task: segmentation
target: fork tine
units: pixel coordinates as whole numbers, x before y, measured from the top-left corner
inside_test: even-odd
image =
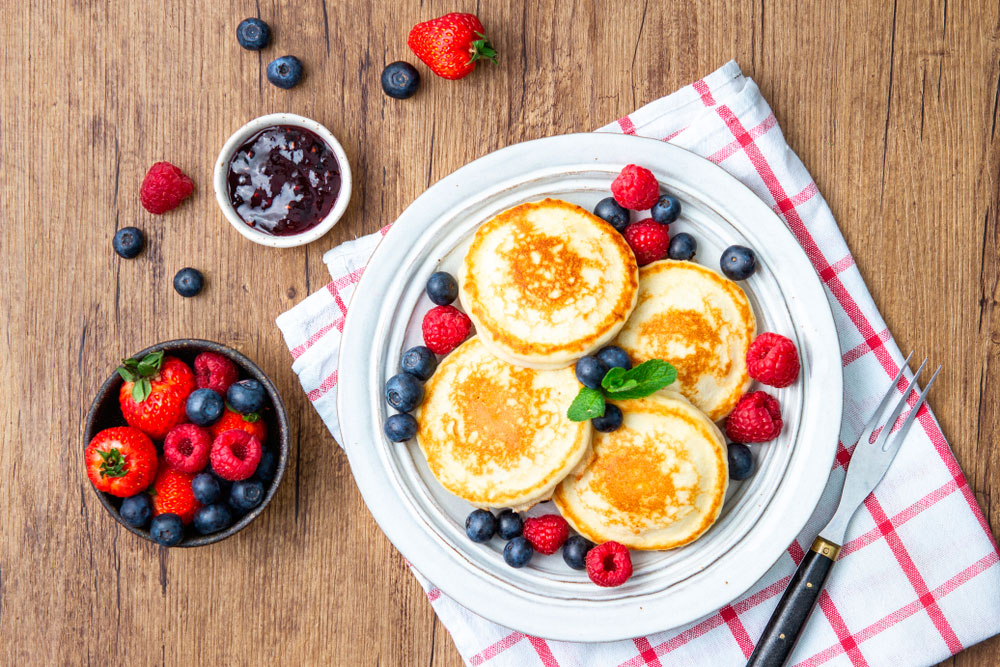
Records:
[[[909,361],[913,355],[913,350],[907,356],[901,365],[896,377],[891,382],[883,398],[865,425],[859,442],[870,440],[872,433],[879,423],[880,418],[894,393],[894,390],[904,373],[908,368]]]
[[[896,404],[888,420],[884,422],[883,428],[874,444],[878,448],[883,449],[895,423],[907,403],[908,396],[913,388],[916,384],[919,377],[927,362],[926,357],[917,370]]]
[[[942,366],[939,365],[920,393],[917,401],[907,416],[899,430],[896,432],[892,446],[897,447],[902,443],[907,431],[913,422],[918,412],[926,401],[926,396],[941,370]],[[888,446],[884,445],[884,449],[888,449]]]

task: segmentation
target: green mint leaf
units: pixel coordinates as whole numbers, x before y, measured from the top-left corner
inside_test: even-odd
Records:
[[[667,362],[659,359],[651,359],[621,374],[619,378],[609,387],[602,382],[607,397],[616,400],[641,398],[650,395],[674,382],[677,376],[676,368]]]
[[[569,408],[567,415],[570,420],[576,422],[585,421],[597,417],[603,416],[605,409],[605,400],[603,394],[599,391],[586,387],[582,387]]]
[[[604,389],[611,391],[618,389],[623,382],[626,369],[619,367],[612,367],[607,372],[602,380],[601,384]]]

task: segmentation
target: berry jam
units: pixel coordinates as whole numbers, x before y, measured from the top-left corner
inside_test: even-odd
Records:
[[[332,149],[314,132],[298,126],[279,125],[266,128],[255,134],[237,149],[230,161],[227,178],[229,199],[240,218],[253,229],[272,235],[285,236],[299,234],[316,226],[328,215],[337,199],[341,186],[340,165]]]

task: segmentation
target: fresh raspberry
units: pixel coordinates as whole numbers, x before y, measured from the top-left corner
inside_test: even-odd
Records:
[[[569,537],[569,526],[565,519],[557,514],[550,514],[539,517],[525,519],[522,535],[529,541],[536,551],[548,555],[555,553]]]
[[[619,542],[609,541],[592,548],[586,555],[586,567],[590,580],[601,587],[615,587],[621,585],[631,577],[633,569],[629,550]]]
[[[203,352],[196,357],[194,363],[195,376],[197,387],[213,389],[224,397],[229,386],[238,380],[238,371],[235,365],[227,356],[214,352]]]
[[[242,429],[260,441],[262,445],[266,442],[267,430],[264,422],[257,413],[243,415],[231,409],[227,406],[221,418],[209,427],[213,439],[217,437],[224,432],[233,429]]]
[[[212,440],[211,436],[207,430],[194,424],[186,423],[174,427],[166,436],[163,447],[163,457],[167,465],[178,471],[192,473],[199,472],[205,468],[208,463]]]
[[[650,263],[664,258],[667,254],[669,247],[669,233],[667,225],[662,225],[649,218],[632,224],[627,227],[623,233],[624,237],[632,249],[639,267]]]
[[[182,472],[174,469],[165,464],[160,466],[159,472],[153,485],[153,493],[154,515],[173,513],[179,515],[184,524],[189,524],[197,511],[203,506],[194,496],[192,488],[193,473]]]
[[[659,198],[659,185],[655,177],[649,169],[633,164],[628,164],[621,172],[612,183],[611,190],[616,201],[625,208],[633,210],[647,210],[652,208]]]
[[[186,198],[191,195],[194,189],[194,182],[176,166],[164,161],[153,163],[146,174],[140,189],[140,199],[144,208],[151,213],[159,215],[175,208]]]
[[[728,417],[725,426],[725,431],[730,440],[741,443],[764,442],[775,438],[780,434],[783,424],[780,412],[780,405],[775,398],[762,391],[756,391],[745,395],[740,399]]]
[[[226,480],[235,481],[243,480],[252,476],[256,470],[262,454],[261,442],[242,429],[233,429],[222,433],[213,441],[210,456],[212,468],[218,476]]]
[[[775,333],[766,332],[759,335],[749,347],[746,357],[748,372],[751,377],[767,385],[778,388],[790,386],[797,378],[800,370],[800,363],[795,345],[790,339]]]
[[[468,316],[453,306],[437,306],[428,311],[424,317],[422,324],[422,329],[425,345],[437,354],[444,355],[451,351],[467,338],[470,332],[472,324]]]

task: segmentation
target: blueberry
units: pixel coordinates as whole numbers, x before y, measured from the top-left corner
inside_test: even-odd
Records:
[[[406,372],[392,376],[387,382],[385,388],[385,397],[388,404],[401,412],[408,412],[412,410],[422,401],[424,394],[423,386],[417,378]]]
[[[431,301],[437,305],[450,305],[458,296],[458,286],[457,282],[453,276],[446,272],[436,272],[429,277],[426,287],[426,292]]]
[[[225,408],[224,400],[215,390],[204,388],[195,390],[187,397],[186,408],[186,415],[191,422],[200,426],[208,426],[218,421],[221,417]]]
[[[236,33],[238,42],[242,48],[249,50],[261,50],[269,44],[270,40],[270,29],[267,23],[257,18],[249,18],[244,20],[238,25]]]
[[[265,482],[270,482],[276,477],[279,460],[278,452],[274,449],[265,447],[262,451],[261,457],[255,472],[256,477]]]
[[[562,555],[564,560],[569,567],[578,570],[582,570],[586,569],[586,556],[590,549],[594,547],[594,544],[582,536],[576,535],[572,535],[564,544],[562,548]]]
[[[238,481],[233,483],[229,496],[229,504],[235,509],[242,512],[248,511],[256,507],[262,502],[265,493],[263,483],[259,480],[251,478],[246,480]]]
[[[491,539],[495,532],[496,526],[496,519],[492,513],[487,510],[481,509],[477,509],[469,514],[465,522],[465,527],[468,538],[474,542],[480,543],[485,542]]]
[[[278,87],[285,89],[289,89],[298,84],[302,77],[303,73],[303,67],[301,62],[298,58],[289,55],[275,59],[268,64],[266,72],[269,82]]]
[[[681,232],[671,238],[668,248],[668,255],[669,259],[686,261],[693,258],[697,249],[697,244],[695,239],[689,233]]]
[[[396,99],[406,99],[413,96],[417,91],[420,85],[420,74],[414,66],[404,61],[396,61],[386,66],[381,75],[381,86],[386,95]]]
[[[223,498],[228,497],[232,487],[233,482],[231,480],[227,480],[217,475],[217,473],[209,467],[209,472],[218,484],[220,491],[220,497]]]
[[[744,280],[748,278],[755,272],[756,266],[756,260],[755,253],[750,249],[746,247],[738,245],[734,245],[727,248],[723,253],[720,262],[722,272],[729,278],[733,280]]]
[[[158,544],[169,547],[178,544],[183,537],[183,524],[179,515],[172,513],[166,513],[153,517],[150,527],[150,536]]]
[[[730,478],[737,481],[744,480],[750,477],[755,472],[755,463],[752,452],[747,445],[740,443],[729,443],[727,449],[728,456],[729,474]]]
[[[597,431],[605,433],[615,431],[622,425],[623,419],[623,412],[616,406],[607,402],[604,415],[600,417],[596,417],[591,420],[593,426]]]
[[[193,519],[193,527],[199,534],[204,535],[220,531],[228,527],[232,522],[232,513],[224,504],[210,504],[200,508],[196,512]]]
[[[676,197],[669,195],[662,195],[650,210],[650,214],[653,220],[661,224],[669,224],[675,221],[679,216],[681,209],[680,201]]]
[[[134,496],[126,498],[123,500],[119,510],[119,514],[123,521],[130,526],[140,528],[144,526],[149,522],[152,515],[153,507],[152,498],[146,493],[141,493]]]
[[[174,278],[173,283],[174,288],[182,297],[194,297],[202,291],[204,284],[204,279],[203,275],[199,270],[189,267],[179,270]]]
[[[596,355],[597,359],[609,368],[619,367],[627,370],[632,367],[631,361],[626,351],[617,346],[610,345],[601,349]]]
[[[518,536],[509,541],[505,546],[503,552],[503,558],[508,565],[515,568],[520,568],[525,566],[532,558],[534,550],[529,541],[522,536]]]
[[[415,419],[409,414],[402,413],[390,416],[386,421],[384,425],[384,433],[389,440],[395,442],[402,442],[410,439],[415,436],[417,429],[417,424]]]
[[[576,362],[575,369],[575,373],[578,380],[585,386],[594,389],[599,389],[601,386],[601,382],[609,369],[607,365],[596,357],[592,356],[586,356],[581,358]]]
[[[505,540],[509,540],[521,535],[523,530],[523,522],[520,516],[509,509],[506,509],[501,511],[497,518],[497,532],[498,536]]]
[[[220,484],[213,474],[206,472],[202,472],[195,476],[191,483],[193,495],[197,501],[205,505],[209,505],[216,502],[220,498],[221,494]]]
[[[231,384],[226,393],[226,399],[234,411],[245,415],[261,411],[265,405],[266,397],[266,391],[260,382],[254,379],[245,379]]]
[[[623,207],[612,197],[608,197],[599,201],[594,210],[595,215],[611,224],[617,231],[623,232],[630,222],[630,215],[628,210]]]
[[[120,257],[128,259],[136,257],[144,248],[144,236],[142,231],[135,227],[125,227],[117,231],[113,238],[113,249]]]
[[[430,378],[436,369],[437,361],[435,354],[426,346],[416,346],[404,352],[400,364],[401,370],[414,376],[420,380],[425,381]]]

